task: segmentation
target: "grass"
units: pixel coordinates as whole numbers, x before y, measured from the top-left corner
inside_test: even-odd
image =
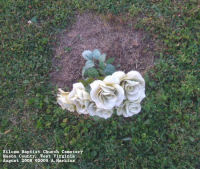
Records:
[[[2,149],[21,150],[42,150],[46,149],[57,150],[84,150],[83,155],[79,157],[75,163],[4,163],[0,164],[2,169],[19,168],[38,168],[101,169],[118,169],[146,168],[195,169],[200,168],[200,145],[199,141],[200,135],[200,80],[199,64],[200,58],[200,11],[198,0],[185,1],[160,1],[148,0],[134,1],[126,0],[122,1],[112,0],[81,1],[75,0],[42,1],[2,0],[0,4],[0,37],[1,41],[0,49],[1,53],[0,62],[0,151],[2,157]],[[60,32],[63,28],[68,27],[73,23],[74,16],[76,11],[82,12],[89,9],[98,13],[128,14],[137,20],[137,28],[146,31],[163,43],[162,51],[154,54],[160,57],[152,70],[145,74],[147,96],[143,104],[142,113],[129,119],[115,116],[108,120],[95,121],[63,111],[56,103],[56,88],[50,84],[48,75],[51,70],[52,46],[56,43],[55,35]],[[27,24],[31,18],[34,24]],[[127,140],[123,138],[132,138]]]

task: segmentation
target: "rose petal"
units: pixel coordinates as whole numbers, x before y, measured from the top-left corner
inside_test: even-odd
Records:
[[[131,71],[127,73],[126,78],[127,79],[136,80],[134,81],[139,81],[143,87],[144,85],[145,87],[145,82],[143,78],[139,72],[135,71]]]
[[[113,77],[118,78],[120,82],[122,81],[125,76],[125,73],[122,71],[116,71],[118,72],[114,72],[112,75]]]
[[[103,81],[106,83],[111,84],[119,84],[120,82],[120,80],[116,77],[110,75],[106,77],[105,77]]]
[[[117,108],[117,115],[120,115],[118,116],[123,115],[125,117],[130,117],[137,114],[141,111],[141,105],[137,103],[135,103],[131,102],[127,100],[123,102],[120,106],[120,107]]]

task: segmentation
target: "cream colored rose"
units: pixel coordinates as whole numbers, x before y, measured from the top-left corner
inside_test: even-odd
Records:
[[[72,103],[69,99],[68,96],[69,96],[69,92],[65,92],[61,89],[57,89],[59,90],[59,94],[57,96],[57,100],[58,104],[63,108],[61,109],[66,109],[71,112],[74,112],[75,110],[75,105],[73,104]]]
[[[111,117],[113,113],[113,109],[109,110],[98,108],[97,107],[95,103],[93,102],[91,102],[88,107],[88,111],[90,116],[96,116],[106,119]]]
[[[111,109],[116,106],[119,106],[122,102],[124,99],[124,92],[123,88],[119,85],[119,80],[116,78],[111,76],[107,76],[103,81],[99,80],[95,80],[94,82],[90,84],[91,90],[90,94],[91,98],[96,104],[97,107],[103,109]]]
[[[120,115],[118,116],[123,115],[125,117],[129,117],[139,113],[141,110],[141,105],[138,103],[131,102],[127,100],[123,102],[120,106],[121,107],[117,107],[117,115]]]
[[[87,92],[86,91],[82,83],[75,83],[74,85],[73,83],[73,88],[71,92],[70,92],[68,97],[71,102],[75,105],[76,109],[76,111],[80,114],[88,114],[87,109],[90,102],[91,101],[89,93]]]
[[[119,78],[118,79],[120,82],[120,84],[123,88],[125,92],[125,95],[128,100],[132,102],[139,103],[145,98],[145,82],[143,78],[139,72],[135,71],[131,71],[126,74],[124,72],[120,71],[114,73],[111,75],[115,78]]]

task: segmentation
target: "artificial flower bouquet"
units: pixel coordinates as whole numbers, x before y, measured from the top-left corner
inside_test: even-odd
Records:
[[[105,54],[101,55],[101,53],[96,48],[93,52],[88,50],[82,53],[83,57],[87,60],[86,64],[83,68],[82,76],[84,77],[86,71],[93,70],[90,72],[96,72],[91,75],[94,76],[99,76],[100,73],[107,76],[102,80],[97,79],[91,82],[88,86],[89,90],[80,82],[73,84],[73,88],[71,92],[65,92],[60,88],[57,99],[58,104],[63,108],[61,109],[66,109],[71,112],[76,112],[80,114],[87,114],[91,116],[97,116],[106,119],[111,117],[114,112],[116,112],[118,116],[122,115],[125,117],[129,117],[139,113],[141,110],[141,102],[145,97],[145,82],[143,78],[139,72],[135,71],[131,71],[126,74],[122,71],[115,71],[115,67],[111,63],[105,62]],[[99,61],[98,62],[102,69],[95,69],[95,60]],[[104,73],[101,72],[104,71]]]

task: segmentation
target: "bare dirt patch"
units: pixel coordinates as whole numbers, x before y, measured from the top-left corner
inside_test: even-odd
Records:
[[[59,35],[59,45],[55,49],[55,56],[53,59],[53,65],[56,67],[60,67],[60,71],[55,69],[51,74],[51,82],[59,87],[66,87],[71,88],[73,83],[77,82],[81,77],[81,72],[85,62],[81,55],[84,50],[90,50],[99,49],[103,53],[107,53],[107,58],[111,57],[115,57],[114,65],[120,64],[121,66],[117,69],[127,72],[131,70],[136,70],[142,73],[142,74],[154,64],[154,45],[153,40],[148,39],[144,32],[140,31],[134,29],[134,23],[129,22],[125,22],[119,17],[109,16],[99,16],[92,13],[86,13],[78,15],[75,23],[69,30],[65,30],[62,34]]]

